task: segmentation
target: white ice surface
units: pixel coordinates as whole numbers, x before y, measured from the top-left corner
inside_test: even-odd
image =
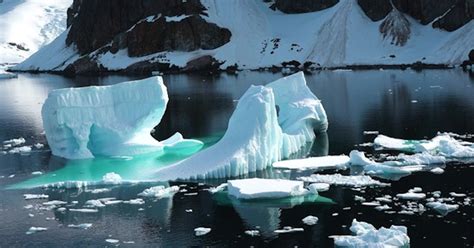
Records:
[[[275,168],[294,169],[320,169],[337,168],[340,166],[346,165],[349,161],[349,157],[345,155],[332,156],[314,157],[302,159],[286,160],[276,162],[271,165]]]
[[[313,216],[309,215],[302,219],[302,222],[307,225],[313,225],[317,224],[318,220],[319,220],[318,217]]]
[[[202,236],[208,234],[211,230],[211,228],[201,227],[196,228],[194,229],[196,237],[197,236]]]
[[[317,194],[319,192],[323,192],[329,190],[330,186],[330,184],[326,183],[313,183],[307,186],[308,190],[310,190],[313,194]]]
[[[365,222],[360,222],[354,219],[350,228],[351,231],[353,232],[355,236],[335,236],[335,243],[336,247],[409,247],[410,239],[407,234],[407,228],[403,226],[397,226],[393,225],[389,228],[380,227],[382,228],[377,229],[372,225]]]
[[[306,182],[315,183],[325,183],[333,185],[337,185],[357,187],[368,186],[387,186],[390,184],[380,182],[380,181],[373,179],[369,176],[363,175],[345,176],[340,174],[332,174],[328,175],[315,174],[305,177],[299,177],[298,179]]]
[[[162,185],[158,185],[160,186],[156,186],[146,189],[142,192],[138,194],[139,196],[150,197],[161,198],[166,197],[170,197],[174,195],[175,193],[179,191],[179,187],[177,186],[166,187]]]
[[[307,194],[308,190],[305,189],[302,181],[297,181],[278,179],[270,179],[253,178],[249,179],[230,180],[227,182],[228,194],[239,199],[246,199],[269,198],[281,198],[295,196],[299,196]]]
[[[439,213],[444,216],[453,211],[457,210],[459,207],[459,205],[455,204],[448,204],[440,202],[430,202],[426,204],[426,206],[433,209]]]
[[[323,131],[327,129],[327,117],[321,102],[307,87],[304,74],[300,72],[290,76],[282,78],[265,86],[251,86],[240,99],[236,108],[229,121],[227,130],[221,140],[209,148],[173,165],[160,169],[156,174],[157,178],[161,180],[218,178],[233,177],[264,169],[275,162],[288,157],[292,154],[297,152],[315,137],[314,130]],[[278,115],[275,105],[279,110]]]

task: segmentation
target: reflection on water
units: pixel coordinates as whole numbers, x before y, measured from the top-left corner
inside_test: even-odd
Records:
[[[473,170],[468,166],[447,166],[445,174],[416,173],[392,183],[392,187],[364,189],[365,194],[342,187],[333,187],[316,199],[293,198],[281,201],[243,202],[220,195],[212,195],[204,190],[210,186],[189,182],[173,198],[147,199],[144,205],[116,204],[99,209],[99,213],[86,213],[36,210],[42,201],[24,201],[22,193],[44,193],[50,195],[50,199],[77,203],[67,208],[82,208],[86,200],[108,197],[124,200],[137,199],[137,194],[156,183],[133,184],[109,186],[110,192],[94,194],[85,189],[27,189],[35,186],[62,181],[100,181],[107,172],[117,172],[125,180],[151,179],[152,171],[185,158],[180,156],[152,154],[127,158],[97,158],[92,160],[70,161],[51,156],[47,147],[25,156],[14,154],[0,155],[0,220],[0,246],[23,246],[27,241],[29,246],[53,247],[76,246],[106,246],[105,239],[114,238],[124,241],[133,240],[137,246],[183,247],[196,246],[247,246],[285,247],[304,246],[331,247],[333,242],[327,237],[336,234],[349,234],[346,226],[355,218],[373,223],[377,226],[393,224],[407,225],[413,247],[441,246],[472,247],[470,230],[472,223],[472,208],[461,206],[460,210],[440,219],[431,213],[420,216],[387,215],[354,202],[354,195],[362,195],[367,198],[388,194],[393,195],[417,186],[427,191],[458,192],[473,192],[472,184]],[[472,76],[459,70],[422,71],[389,71],[321,72],[306,76],[310,89],[322,100],[329,119],[328,134],[318,134],[314,142],[304,147],[295,157],[348,153],[357,144],[372,141],[374,137],[363,135],[363,130],[376,130],[391,136],[410,139],[431,138],[439,131],[450,131],[458,133],[474,133],[474,82]],[[242,72],[237,75],[218,74],[213,76],[193,75],[168,75],[164,77],[170,96],[169,107],[153,136],[163,140],[178,131],[188,138],[196,137],[208,146],[215,143],[222,135],[239,98],[251,84],[265,84],[282,76],[265,72]],[[0,80],[0,141],[20,137],[26,138],[28,146],[37,142],[45,143],[40,112],[42,103],[51,89],[79,86],[112,84],[137,78],[117,76],[98,78],[81,77],[70,79],[52,75],[37,75],[21,74],[18,79]],[[282,178],[291,179],[312,173],[269,169],[242,177]],[[273,231],[284,226],[305,227],[305,232],[275,236]],[[318,216],[320,222],[312,227],[304,226],[300,220],[308,215]],[[32,225],[48,227],[48,231],[26,236],[25,231]],[[212,231],[207,236],[195,237],[193,229],[200,226],[211,227]],[[93,223],[93,227],[87,230],[67,229],[67,224]],[[262,237],[248,237],[243,232],[250,229],[261,229]],[[200,183],[216,185],[226,180],[220,179]],[[34,171],[42,171],[44,175],[30,175]],[[28,204],[35,205],[31,210],[22,207]],[[16,190],[3,190],[6,186]]]

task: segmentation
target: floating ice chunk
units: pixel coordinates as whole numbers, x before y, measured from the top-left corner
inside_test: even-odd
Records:
[[[25,143],[27,141],[22,137],[18,137],[20,138],[16,138],[4,141],[3,142],[4,145],[17,146]]]
[[[365,198],[361,196],[355,195],[354,198],[355,201],[364,202],[367,200]]]
[[[446,158],[442,156],[432,155],[430,153],[426,152],[421,152],[423,153],[419,153],[411,155],[401,154],[395,157],[392,157],[392,159],[396,160],[399,164],[404,166],[409,165],[426,165],[445,164],[446,162]]]
[[[364,175],[346,176],[340,174],[324,175],[317,174],[313,174],[313,175],[305,177],[299,177],[298,179],[306,182],[317,183],[326,183],[334,185],[338,185],[358,187],[367,186],[389,186],[390,184],[380,182],[380,181],[373,179],[369,176]]]
[[[105,240],[107,243],[116,244],[120,242],[120,241],[116,239],[107,239]]]
[[[444,169],[443,169],[439,167],[432,169],[429,171],[435,174],[440,174],[444,173]]]
[[[11,154],[20,153],[24,154],[26,153],[30,153],[32,149],[31,150],[31,146],[23,146],[19,147],[15,147],[7,152]]]
[[[90,190],[86,189],[85,192],[89,192],[93,194],[96,194],[109,192],[112,190],[108,188],[96,188],[98,189],[94,189]]]
[[[181,162],[159,170],[157,176],[159,180],[190,179],[220,178],[237,176],[264,169],[275,162],[288,157],[292,154],[297,152],[315,137],[314,130],[323,131],[327,129],[327,117],[321,102],[309,89],[306,84],[303,73],[298,73],[291,76],[283,78],[265,86],[251,86],[240,99],[234,112],[229,121],[227,130],[221,140],[214,145]]]
[[[391,196],[390,195],[387,195],[382,197],[377,197],[374,199],[380,202],[384,202],[388,203],[392,202]]]
[[[160,186],[156,186],[146,189],[142,192],[138,194],[139,196],[150,197],[162,198],[166,197],[170,197],[174,195],[175,193],[179,191],[179,187],[177,186],[166,187],[162,185],[158,185]]]
[[[109,201],[105,201],[104,204],[107,205],[114,205],[124,202],[121,200],[107,200]]]
[[[40,171],[35,171],[30,174],[34,175],[40,175],[44,174]]]
[[[474,146],[470,147],[462,145],[459,141],[452,139],[448,140],[440,140],[438,148],[439,154],[447,157],[454,158],[474,158]]]
[[[26,233],[27,235],[32,234],[38,232],[40,232],[48,230],[48,228],[42,227],[30,227],[28,231]]]
[[[374,139],[374,144],[385,149],[397,150],[404,151],[412,151],[415,149],[415,145],[413,141],[394,138],[383,135],[379,135]]]
[[[143,199],[139,198],[135,199],[132,199],[127,201],[123,201],[123,203],[134,205],[141,205],[145,204],[145,201]]]
[[[403,226],[398,226],[392,225],[389,229],[382,227],[377,230],[374,226],[368,223],[363,222],[359,222],[354,218],[350,229],[356,236],[335,236],[335,245],[338,247],[409,247],[410,240],[407,234],[407,228]]]
[[[96,209],[88,209],[82,208],[84,209],[69,209],[70,212],[74,212],[89,213],[96,213],[99,211]]]
[[[287,233],[298,232],[302,232],[305,230],[302,228],[294,228],[289,226],[285,226],[285,227],[282,228],[284,229],[278,229],[273,232],[280,234]]]
[[[224,183],[220,184],[220,185],[216,187],[212,187],[208,189],[208,191],[214,194],[215,193],[222,191],[226,189],[228,185],[227,183]]]
[[[398,198],[408,200],[420,200],[426,198],[426,194],[424,193],[406,192],[408,193],[401,193],[396,195]]]
[[[199,227],[194,229],[196,237],[197,236],[202,236],[208,234],[211,230],[211,228]]]
[[[85,207],[93,208],[100,207],[105,207],[105,206],[100,200],[92,199],[91,200],[87,200],[85,203]]]
[[[318,217],[312,216],[310,215],[302,219],[302,222],[307,225],[313,225],[317,224],[318,220],[319,221]]]
[[[44,144],[39,143],[35,143],[33,146],[37,149],[40,149],[44,147]]]
[[[162,151],[164,146],[150,135],[150,131],[160,122],[165,111],[168,100],[167,90],[161,77],[153,77],[145,79],[108,86],[95,86],[54,90],[50,93],[43,106],[42,110],[43,124],[49,145],[54,155],[71,159],[78,159],[91,158],[98,155],[112,156],[131,155]]]
[[[52,206],[63,205],[67,204],[67,202],[58,200],[54,200],[50,201],[41,203],[46,206]]]
[[[48,199],[49,197],[48,195],[42,194],[25,194],[23,195],[25,200],[40,199]]]
[[[371,160],[366,157],[365,156],[364,152],[354,150],[350,152],[350,164],[354,166],[363,166],[364,170],[364,171],[369,172],[372,174],[399,174],[406,175],[410,174],[410,171],[406,170],[403,169],[403,168],[376,162]]]
[[[0,70],[0,79],[8,79],[17,78],[18,76],[18,74],[13,73],[2,70]]]
[[[455,197],[466,197],[466,194],[462,193],[450,192],[450,194],[449,192],[450,196]]]
[[[93,226],[92,225],[91,223],[83,223],[81,224],[69,224],[68,227],[71,228],[80,229],[84,229],[84,230],[89,228]]]
[[[239,199],[273,198],[279,198],[304,195],[308,193],[308,190],[304,189],[302,181],[297,181],[277,179],[269,179],[254,178],[250,179],[230,180],[228,182],[228,194],[235,197]]]
[[[184,139],[181,133],[178,132],[174,134],[174,135],[167,139],[161,142],[164,146],[164,150],[165,152],[170,154],[189,155],[194,153],[198,151],[203,147],[204,143],[198,140],[188,139]]]
[[[376,206],[375,209],[379,211],[383,211],[390,210],[391,208],[390,206],[386,205],[382,205],[380,206]]]
[[[336,168],[340,166],[346,165],[349,161],[349,157],[345,155],[341,155],[337,156],[332,156],[314,157],[302,159],[289,160],[279,161],[272,164],[274,168],[297,169],[321,169]]]
[[[366,135],[378,135],[379,133],[379,131],[363,131],[363,134]]]
[[[115,173],[116,172],[108,172],[110,173],[106,173],[102,178],[102,182],[105,184],[120,184],[122,181],[122,179],[120,175]]]
[[[247,235],[254,237],[256,236],[260,236],[260,231],[258,230],[246,230],[244,233]]]
[[[448,204],[440,202],[430,202],[425,205],[435,210],[439,213],[444,216],[453,211],[457,210],[459,207],[459,205],[455,204]]]
[[[330,187],[330,184],[326,183],[311,183],[307,188],[314,194],[318,194],[318,192],[321,192],[328,191]]]

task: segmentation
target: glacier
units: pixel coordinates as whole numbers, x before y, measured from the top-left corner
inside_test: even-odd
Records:
[[[282,78],[264,86],[251,86],[239,100],[236,108],[229,121],[228,128],[221,140],[212,146],[182,161],[157,171],[156,176],[158,180],[195,179],[203,179],[233,177],[264,169],[270,166],[275,162],[288,157],[292,154],[297,152],[306,144],[315,138],[315,132],[323,132],[327,130],[328,125],[326,113],[320,101],[308,88],[303,73],[299,72],[290,76]]]
[[[160,122],[164,114],[168,100],[167,90],[161,77],[152,77],[146,79],[121,83],[109,86],[95,86],[79,88],[70,88],[54,90],[50,92],[42,108],[43,125],[50,148],[54,155],[70,159],[85,159],[100,156],[113,156],[132,155],[163,151],[166,147],[169,152],[175,151],[182,152],[187,149],[200,149],[204,143],[198,141],[186,140],[178,133],[174,135],[168,140],[161,142],[157,141],[150,135],[150,131]]]

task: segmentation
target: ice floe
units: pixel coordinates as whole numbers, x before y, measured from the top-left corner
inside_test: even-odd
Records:
[[[398,198],[408,200],[419,200],[424,199],[426,198],[426,194],[424,193],[406,192],[408,193],[400,193],[396,195]]]
[[[453,211],[457,210],[459,207],[459,205],[455,204],[448,204],[440,202],[429,202],[425,204],[427,205],[426,206],[433,209],[439,213],[444,216]]]
[[[110,156],[131,155],[162,151],[166,145],[156,140],[150,135],[150,131],[160,122],[165,111],[168,100],[167,90],[161,77],[152,77],[147,79],[125,82],[109,86],[93,86],[89,87],[60,89],[51,91],[43,106],[42,111],[43,124],[49,145],[54,155],[71,159],[79,159],[90,158],[100,155]],[[185,142],[185,147],[189,147],[189,141],[183,140],[181,135],[176,135],[169,144],[171,149],[176,146],[181,150],[180,142]],[[202,146],[201,142],[197,141],[193,143]]]
[[[389,228],[381,227],[380,229],[376,229],[373,225],[365,222],[360,222],[354,219],[350,228],[350,229],[355,236],[334,236],[336,247],[409,247],[410,239],[407,234],[407,228],[403,226],[397,226],[393,225]]]
[[[84,206],[90,208],[105,207],[105,204],[102,203],[102,201],[94,199],[91,199],[86,201]]]
[[[4,145],[17,146],[25,143],[26,142],[25,138],[21,137],[17,138],[16,138],[4,141],[3,142]]]
[[[142,192],[138,194],[139,196],[148,197],[153,197],[157,198],[170,197],[174,195],[175,193],[179,191],[179,187],[177,186],[166,187],[162,185],[158,185],[160,186],[156,186],[146,189]]]
[[[199,228],[195,228],[194,231],[196,236],[202,236],[208,234],[210,231],[211,233],[211,228],[201,227],[197,227]]]
[[[313,225],[317,224],[317,223],[319,220],[319,218],[314,216],[309,215],[302,219],[302,222],[307,225]]]
[[[286,160],[276,162],[271,165],[275,168],[290,169],[324,169],[337,168],[346,165],[350,160],[348,156],[344,155],[339,155],[337,156],[332,156],[314,157],[302,159]]]
[[[99,211],[96,209],[83,208],[81,209],[69,209],[70,212],[74,212],[87,213],[96,213]]]
[[[330,187],[330,184],[326,183],[313,183],[309,185],[308,184],[307,189],[314,194],[318,194],[318,192],[321,192],[328,191]]]
[[[304,184],[302,181],[298,181],[278,179],[269,179],[253,178],[251,179],[229,180],[227,188],[228,188],[228,194],[238,199],[245,199],[268,198],[281,198],[295,196],[299,196],[307,194],[309,191],[304,188]]]
[[[365,175],[359,175],[347,176],[336,173],[337,174],[326,175],[318,174],[314,174],[310,176],[303,177],[299,177],[298,179],[306,182],[315,183],[325,183],[333,185],[337,185],[357,187],[368,186],[388,186],[391,184],[386,183],[373,179],[369,176]]]
[[[25,200],[40,199],[48,199],[49,197],[48,195],[44,194],[25,194],[23,195]]]
[[[273,232],[280,234],[287,233],[299,232],[303,232],[305,230],[302,228],[294,228],[290,226],[285,226],[281,229],[278,229]]]
[[[33,234],[37,232],[42,232],[48,230],[48,228],[42,227],[30,227],[26,233],[26,234],[30,235],[28,234]]]
[[[122,183],[122,179],[120,175],[116,173],[112,172],[108,172],[110,173],[106,173],[102,178],[103,183],[106,184],[118,184]]]
[[[254,237],[256,236],[260,236],[260,231],[258,230],[246,230],[244,233],[247,235]]]
[[[68,226],[69,228],[82,229],[87,229],[93,226],[92,225],[91,223],[83,223],[81,224],[69,224]]]
[[[278,80],[265,86],[251,86],[239,100],[236,108],[229,121],[227,131],[219,142],[185,160],[159,170],[156,174],[157,178],[161,180],[218,178],[233,177],[264,169],[276,162],[288,157],[292,154],[297,152],[305,145],[313,140],[315,136],[315,131],[325,131],[328,125],[325,111],[320,101],[308,88],[302,72]]]

